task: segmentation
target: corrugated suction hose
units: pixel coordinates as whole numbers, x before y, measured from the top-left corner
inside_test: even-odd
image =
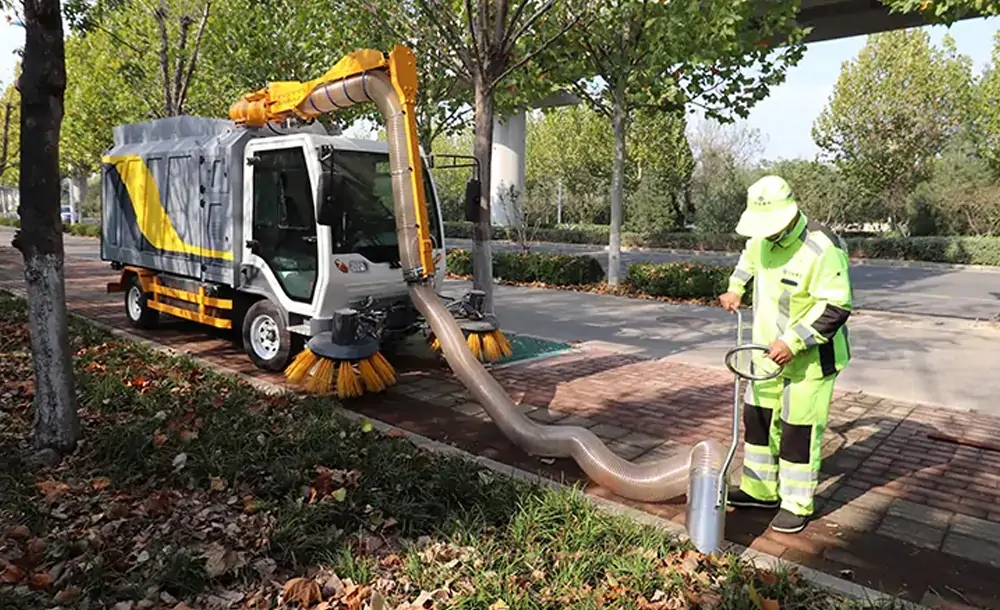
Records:
[[[427,321],[440,342],[444,357],[460,381],[466,386],[504,434],[528,453],[538,456],[573,458],[592,481],[621,497],[637,501],[656,502],[679,497],[687,492],[691,455],[678,455],[656,463],[634,464],[613,453],[592,431],[579,427],[538,424],[522,414],[504,389],[472,354],[458,325],[429,283],[417,283],[410,286],[410,293],[414,304]],[[388,75],[383,72],[371,72],[319,87],[312,93],[303,105],[311,110],[328,111],[366,101],[374,101],[385,119],[395,205],[395,215],[401,261],[404,271],[420,267],[419,243],[406,137],[407,121],[403,106]],[[696,445],[700,464],[724,462],[723,448],[713,440]]]

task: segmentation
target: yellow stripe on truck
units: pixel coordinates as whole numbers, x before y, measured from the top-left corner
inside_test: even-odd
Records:
[[[162,204],[159,190],[154,177],[141,157],[134,155],[125,155],[113,157],[103,157],[103,163],[114,164],[128,192],[140,232],[151,245],[161,251],[191,254],[202,257],[229,260],[233,260],[233,253],[229,251],[217,251],[206,249],[187,243],[179,236]]]

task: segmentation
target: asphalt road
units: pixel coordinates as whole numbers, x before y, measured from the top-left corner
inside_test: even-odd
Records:
[[[909,314],[946,316],[974,320],[990,320],[1000,316],[1000,270],[966,269],[952,269],[930,265],[923,267],[892,267],[875,264],[853,264],[851,270],[851,277],[855,291],[856,308]],[[713,264],[734,265],[737,256],[717,253],[674,253],[663,251],[623,251],[621,255],[621,278],[629,265],[636,262],[696,261]],[[603,246],[541,243],[531,246],[531,251],[583,254],[597,258],[606,271],[608,256]],[[493,242],[494,251],[517,251],[520,247],[512,243]],[[447,244],[452,247],[472,248],[471,240],[450,239]]]
[[[1000,316],[1000,271],[986,270],[951,269],[936,267],[890,267],[870,265],[852,265],[851,275],[855,289],[856,306],[861,309],[911,314],[944,316],[973,320],[991,320]],[[735,259],[732,255],[708,254],[682,254],[659,251],[622,252],[622,275],[629,264],[642,261],[663,262],[686,260],[728,265],[734,264]],[[67,256],[100,261],[99,241],[95,238],[64,235],[64,246]],[[584,254],[597,258],[606,270],[608,257],[603,247],[567,244],[539,244],[532,247],[532,251]],[[0,226],[0,244],[9,245],[15,229]],[[492,245],[495,251],[519,249],[515,244],[496,242]],[[448,245],[453,247],[471,248],[471,241],[451,239]]]

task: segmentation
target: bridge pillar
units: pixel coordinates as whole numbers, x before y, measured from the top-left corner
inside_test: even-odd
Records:
[[[497,114],[494,119],[494,127],[491,170],[491,221],[494,225],[511,226],[516,216],[510,205],[509,190],[513,187],[514,191],[523,197],[525,185],[526,118],[524,109],[504,118]]]

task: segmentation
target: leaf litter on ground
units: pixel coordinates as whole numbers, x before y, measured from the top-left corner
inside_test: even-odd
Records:
[[[79,449],[54,467],[30,468],[31,385],[19,380],[32,379],[23,302],[0,295],[0,431],[0,455],[6,460],[2,482],[11,497],[0,509],[0,608],[35,610],[74,605],[124,609],[279,608],[421,610],[466,607],[490,608],[615,607],[655,610],[686,608],[846,608],[845,602],[795,580],[795,575],[756,570],[737,558],[703,556],[656,530],[601,512],[574,491],[555,492],[492,474],[486,476],[459,458],[428,455],[397,434],[383,434],[340,417],[329,399],[262,394],[241,381],[206,371],[189,358],[167,356],[118,339],[75,319],[70,323],[84,440]]]

